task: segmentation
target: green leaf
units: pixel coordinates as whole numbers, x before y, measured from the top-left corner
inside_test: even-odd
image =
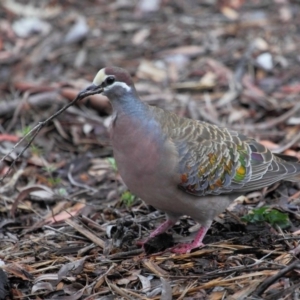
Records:
[[[281,212],[275,209],[271,209],[267,207],[260,207],[262,208],[255,209],[249,213],[249,214],[242,217],[241,219],[246,222],[249,223],[261,223],[266,222],[275,227],[276,225],[282,228],[288,227],[289,225],[289,221],[288,214],[284,213]]]
[[[132,206],[135,199],[135,197],[130,191],[126,191],[122,194],[121,198],[122,202],[128,207]]]
[[[112,157],[110,157],[108,158],[107,159],[108,162],[116,173],[118,170],[116,162],[114,158]]]

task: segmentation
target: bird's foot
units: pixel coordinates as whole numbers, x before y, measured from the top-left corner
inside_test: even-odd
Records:
[[[205,246],[202,242],[203,239],[207,232],[209,228],[209,226],[202,226],[197,233],[192,243],[186,243],[177,245],[170,249],[172,253],[183,254],[190,253],[191,251],[192,250],[200,247],[204,247]]]
[[[144,245],[151,239],[146,239],[144,240],[140,240],[136,241],[136,245],[140,247],[143,247],[144,249]]]
[[[172,246],[170,245],[174,245],[174,244],[172,236],[166,233],[163,233],[159,235],[154,237],[154,238],[147,239],[143,241],[138,241],[137,244],[142,247],[145,253],[147,254],[151,254],[160,252],[164,250],[165,249],[167,249]]]
[[[204,247],[205,245],[202,243],[198,244],[190,243],[186,243],[184,244],[179,244],[171,248],[170,251],[177,254],[184,254],[192,252],[190,251],[192,250],[200,247]]]
[[[173,226],[176,222],[177,221],[173,220],[168,219],[164,222],[157,228],[152,232],[146,240],[141,240],[136,242],[137,245],[144,248],[144,245],[150,240],[159,235],[160,235]]]

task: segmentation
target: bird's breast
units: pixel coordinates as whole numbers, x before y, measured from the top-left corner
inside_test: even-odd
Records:
[[[151,190],[162,188],[174,173],[175,163],[172,158],[172,150],[168,148],[166,141],[158,125],[151,120],[145,123],[145,120],[133,118],[129,116],[118,116],[111,126],[111,140],[115,158],[118,168],[120,174],[125,183],[131,191],[140,197],[145,199]]]
[[[151,128],[152,126],[144,123],[143,120],[136,119],[129,116],[118,116],[111,127],[111,139],[115,157],[120,173],[126,177],[126,173],[133,173],[137,176],[144,176],[144,174],[150,174],[156,171],[160,158],[160,149],[162,146],[162,141],[157,132],[157,128]]]

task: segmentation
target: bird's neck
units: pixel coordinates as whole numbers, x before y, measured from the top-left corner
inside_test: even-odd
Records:
[[[129,136],[130,134],[132,140],[138,139],[145,135],[149,139],[154,140],[158,143],[164,139],[162,132],[161,124],[156,120],[153,108],[147,104],[140,101],[137,95],[127,93],[127,94],[120,96],[123,98],[115,99],[110,99],[113,107],[113,113],[111,125],[111,134],[116,133],[115,137],[116,136]]]
[[[134,118],[141,119],[145,118],[148,112],[148,105],[142,102],[141,102],[136,93],[135,90],[134,90],[125,94],[119,95],[114,97],[110,99],[113,109],[114,115],[119,117],[126,116],[130,116]]]

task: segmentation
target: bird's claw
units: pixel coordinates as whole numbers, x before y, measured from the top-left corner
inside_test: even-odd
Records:
[[[140,240],[136,241],[136,245],[140,247],[144,248],[144,245],[150,240],[148,239],[144,240]]]
[[[194,249],[201,247],[201,248],[205,246],[203,243],[196,245],[195,245],[192,243],[188,243],[184,244],[180,244],[173,247],[169,250],[173,253],[180,254],[184,254],[189,253]]]

